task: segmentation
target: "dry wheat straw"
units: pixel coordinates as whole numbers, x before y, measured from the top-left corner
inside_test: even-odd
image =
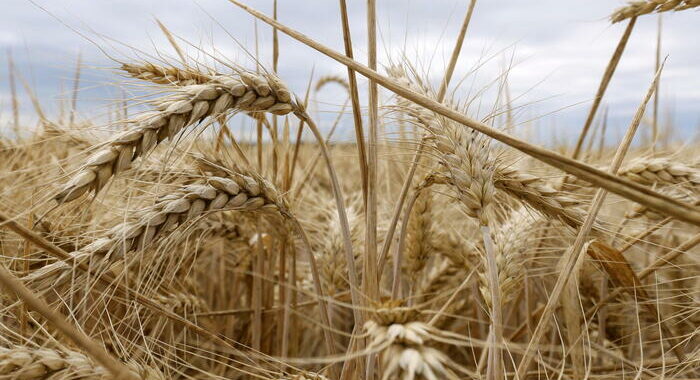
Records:
[[[616,10],[610,17],[612,23],[616,23],[630,18],[637,17],[654,12],[658,13],[672,11],[679,11],[689,9],[700,6],[700,0],[641,0],[639,1],[632,1],[627,5]]]

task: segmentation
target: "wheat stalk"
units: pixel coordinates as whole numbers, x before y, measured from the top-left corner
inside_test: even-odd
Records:
[[[427,191],[422,191],[418,197],[413,208],[414,212],[411,216],[411,221],[409,221],[409,231],[408,231],[410,242],[406,252],[406,259],[404,265],[404,271],[410,280],[411,288],[419,281],[419,277],[425,268],[430,258],[432,245],[431,236],[433,220],[432,209],[432,194]]]
[[[639,1],[630,1],[627,6],[622,7],[616,10],[610,17],[612,23],[616,23],[630,18],[637,17],[654,12],[658,13],[672,11],[679,11],[694,8],[700,6],[700,0],[641,0]]]

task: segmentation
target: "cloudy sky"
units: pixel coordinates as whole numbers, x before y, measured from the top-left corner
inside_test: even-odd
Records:
[[[212,56],[253,68],[250,56],[255,54],[255,23],[249,15],[225,0],[33,0],[4,0],[0,19],[0,129],[7,126],[10,113],[10,94],[7,71],[7,55],[10,50],[20,73],[37,92],[47,112],[58,114],[59,102],[68,98],[77,55],[81,52],[84,70],[79,95],[78,118],[94,118],[106,114],[110,103],[121,96],[120,78],[114,74],[115,63],[104,52],[123,61],[158,54],[173,60],[174,53],[155,23],[156,17],[185,42],[181,42],[191,56],[211,62]],[[626,23],[610,25],[606,18],[623,1],[609,0],[571,1],[549,0],[527,1],[499,0],[479,0],[453,82],[460,84],[455,96],[466,100],[493,83],[507,66],[511,68],[508,76],[517,119],[525,127],[536,123],[539,134],[569,136],[579,130],[602,73]],[[437,83],[449,56],[468,2],[464,0],[378,0],[380,62],[385,64],[405,57],[421,72]],[[684,136],[692,136],[700,127],[700,52],[693,37],[700,35],[700,14],[692,10],[663,16],[662,54],[669,57],[661,84],[661,110],[663,120],[671,120]],[[657,16],[651,15],[639,20],[604,101],[609,106],[611,138],[626,127],[652,78],[656,45]],[[279,21],[337,50],[343,51],[337,0],[279,0]],[[343,74],[344,67],[285,36],[280,36],[280,75],[297,93],[303,93],[310,75]],[[357,60],[366,61],[365,1],[348,0]],[[271,28],[258,22],[258,53],[264,65],[271,67]],[[330,88],[317,96],[319,111],[337,109],[344,96],[340,90]],[[481,115],[492,106],[494,90],[485,93],[470,112]],[[25,120],[31,120],[31,102],[19,85],[22,114]],[[272,12],[272,0],[245,0],[248,4],[268,14]]]

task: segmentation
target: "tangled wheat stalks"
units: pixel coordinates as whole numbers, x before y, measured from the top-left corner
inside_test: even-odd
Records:
[[[700,0],[643,0],[630,2],[627,6],[617,9],[610,17],[612,23],[616,23],[630,18],[640,16],[654,12],[680,11],[700,6]]]
[[[79,352],[67,350],[60,350],[45,348],[39,348],[35,349],[21,346],[14,346],[9,348],[0,347],[0,377],[27,380],[39,380],[43,379],[52,380],[84,379],[89,380],[110,380],[115,378],[112,374],[103,367],[96,364],[87,356]],[[156,369],[133,363],[126,364],[138,378],[145,380],[166,380],[165,376]]]
[[[152,149],[160,142],[174,136],[184,128],[202,121],[207,118],[220,116],[230,111],[265,112],[282,115],[292,112],[294,108],[291,94],[281,81],[270,76],[259,76],[245,72],[240,72],[237,77],[219,76],[204,84],[168,88],[171,94],[152,102],[156,111],[143,114],[131,122],[133,127],[109,140],[104,147],[91,156],[78,172],[55,197],[59,204],[72,201],[92,189],[98,192],[112,176],[129,168],[132,162]]]

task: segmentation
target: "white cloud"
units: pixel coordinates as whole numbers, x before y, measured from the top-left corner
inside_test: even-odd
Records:
[[[504,62],[514,53],[514,66],[509,76],[510,86],[518,104],[538,103],[520,116],[543,114],[592,99],[601,76],[625,25],[610,25],[606,16],[623,1],[598,0],[582,2],[551,0],[537,1],[483,0],[478,2],[454,79],[465,76],[481,58],[494,57],[478,70],[475,88],[488,84],[501,72]],[[211,41],[215,42],[219,55],[250,66],[250,60],[227,32],[252,53],[255,49],[254,24],[251,17],[225,0],[171,0],[167,2],[131,0],[35,0],[68,25],[84,33],[111,53],[119,52],[124,57],[134,57],[135,53],[120,43],[153,53],[154,42],[165,54],[174,55],[152,18],[158,17],[175,33],[211,53]],[[77,51],[82,50],[88,68],[114,66],[95,46],[25,0],[4,0],[0,23],[0,56],[11,46],[20,66],[37,87],[40,95],[52,99],[58,94],[59,82],[70,79]],[[463,0],[384,0],[378,2],[382,60],[405,53],[410,58],[419,57],[418,67],[430,67],[429,75],[436,81],[448,58],[466,6]],[[700,35],[697,12],[688,11],[664,15],[663,52],[670,57],[662,81],[662,108],[673,105],[682,124],[693,125],[700,117],[695,106],[700,100],[700,51],[693,48],[692,36]],[[610,106],[612,120],[622,126],[628,121],[652,77],[656,34],[656,16],[644,16],[639,21],[605,99]],[[279,20],[338,50],[343,50],[337,2],[316,0],[279,1]],[[312,67],[317,75],[345,72],[342,66],[285,36],[280,36],[280,73],[295,91],[303,93]],[[349,2],[353,36],[357,59],[365,60],[366,40],[364,1]],[[587,107],[578,105],[544,118],[541,123],[549,125],[553,118],[575,130],[581,125]],[[269,26],[258,23],[261,60],[270,67],[271,34]],[[272,0],[248,0],[248,4],[270,15]],[[107,73],[96,69],[93,81],[109,80]],[[195,47],[187,46],[188,53],[203,56]],[[469,90],[472,80],[465,80],[463,96]],[[328,90],[331,96],[343,96],[341,91]],[[225,28],[227,33],[211,19],[210,15]]]

